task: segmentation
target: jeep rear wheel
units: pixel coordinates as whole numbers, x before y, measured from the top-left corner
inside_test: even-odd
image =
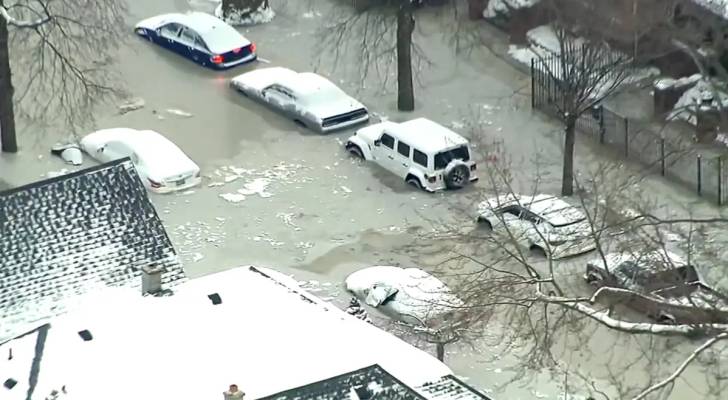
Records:
[[[406,179],[406,183],[409,185],[413,186],[415,189],[419,190],[423,190],[423,187],[419,179],[411,176]]]

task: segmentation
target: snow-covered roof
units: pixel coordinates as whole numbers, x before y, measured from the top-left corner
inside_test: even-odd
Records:
[[[691,0],[695,3],[709,10],[719,16],[725,19],[728,19],[728,0]]]
[[[435,153],[461,145],[467,145],[469,141],[455,132],[437,123],[425,118],[417,118],[404,122],[398,123],[387,121],[386,132],[393,134],[400,140],[420,151],[430,154]]]
[[[175,23],[183,25],[193,30],[201,36],[211,51],[217,53],[223,53],[231,50],[235,48],[242,47],[251,44],[248,40],[235,29],[222,20],[214,16],[207,13],[193,11],[184,14],[180,13],[172,13],[164,14],[145,19],[139,22],[137,26],[145,27],[150,29],[154,29],[170,23]]]
[[[169,271],[163,275],[165,284],[182,279],[184,274],[174,249],[155,210],[148,198],[146,190],[128,158],[96,167],[41,181],[0,193],[0,342],[34,326],[35,322],[63,312],[67,301],[76,296],[105,286],[126,286],[137,287],[141,285],[141,267],[149,265],[163,266]]]
[[[518,204],[539,216],[546,219],[550,223],[556,226],[565,225],[583,220],[585,216],[584,212],[580,208],[575,206],[556,196],[548,194],[525,195],[515,194],[509,194],[498,197],[489,198],[479,205],[480,212],[491,209],[493,210],[516,204]]]
[[[10,390],[3,389],[3,400],[26,399],[27,393],[32,393],[31,399],[45,399],[54,389],[62,395],[64,386],[69,400],[95,400],[101,397],[110,400],[168,398],[191,399],[214,398],[234,382],[251,398],[260,398],[377,364],[410,388],[416,388],[451,374],[449,368],[430,355],[370,324],[353,317],[301,289],[293,279],[273,270],[251,267],[240,267],[185,282],[176,287],[174,295],[163,297],[142,296],[135,290],[112,288],[91,294],[74,310],[51,321],[49,327],[0,345],[0,354],[14,354],[11,360],[4,356],[0,360],[0,378],[15,380],[16,386]],[[429,399],[444,399],[448,397],[424,396]],[[42,357],[35,353],[42,348]],[[35,387],[29,391],[29,382]]]

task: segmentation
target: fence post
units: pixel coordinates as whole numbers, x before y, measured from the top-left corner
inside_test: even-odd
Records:
[[[717,158],[717,169],[718,167],[717,176],[718,181],[717,183],[717,187],[718,205],[721,206],[723,205],[722,194],[722,184],[723,178],[722,167],[723,165],[722,160],[722,156],[721,156]]]
[[[701,156],[702,155],[698,154],[696,159],[697,161],[697,194],[702,197],[702,185]]]
[[[666,173],[665,149],[665,141],[664,137],[660,137],[660,145],[661,165],[661,175],[664,177]]]
[[[532,110],[535,109],[535,104],[536,104],[535,100],[536,94],[535,83],[534,66],[535,60],[533,57],[531,60],[530,70],[531,74],[531,88],[532,92],[531,101]]]
[[[629,120],[625,116],[624,120],[624,124],[625,128],[624,137],[625,142],[624,146],[624,150],[625,158],[628,158],[629,154],[629,143],[628,145],[629,139]]]

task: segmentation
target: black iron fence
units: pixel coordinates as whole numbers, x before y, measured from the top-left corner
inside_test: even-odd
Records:
[[[683,141],[667,138],[651,124],[633,120],[620,115],[602,106],[597,106],[592,110],[579,116],[576,126],[577,131],[589,136],[599,143],[615,151],[626,159],[639,162],[648,170],[685,186],[699,195],[710,199],[720,205],[728,204],[728,155],[697,151]],[[531,63],[532,108],[539,110],[553,117],[561,119],[559,104],[562,100],[559,81],[557,77],[547,72],[557,68],[558,58],[543,60],[534,59]]]

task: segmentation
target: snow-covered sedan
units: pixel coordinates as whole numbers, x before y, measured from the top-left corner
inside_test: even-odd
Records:
[[[367,122],[369,118],[367,107],[348,95],[327,79],[317,74],[308,72],[300,73],[281,67],[273,67],[259,69],[239,75],[231,80],[230,85],[244,95],[258,100],[288,115],[296,124],[324,133]]]
[[[595,249],[597,245],[591,236],[591,229],[583,210],[555,196],[543,194],[539,194],[534,196],[510,195],[491,198],[479,204],[477,221],[482,226],[500,235],[505,241],[514,241],[519,245],[542,255],[550,255],[552,259],[558,259],[586,253]]]
[[[188,189],[200,184],[201,180],[199,167],[181,150],[173,143],[157,132],[150,130],[139,130],[127,128],[112,128],[92,132],[81,139],[79,147],[90,156],[100,162],[107,162],[122,158],[129,157],[146,187],[153,192],[164,193]]]
[[[150,41],[190,59],[199,64],[214,69],[225,69],[256,60],[256,46],[232,27],[216,17],[202,12],[191,12],[186,14],[172,13],[160,15],[143,20],[136,25],[134,32]]]
[[[392,266],[373,266],[353,272],[345,280],[346,289],[358,299],[393,319],[415,325],[425,325],[434,318],[452,311],[456,307],[462,306],[462,302],[441,280],[418,268],[403,268]]]

